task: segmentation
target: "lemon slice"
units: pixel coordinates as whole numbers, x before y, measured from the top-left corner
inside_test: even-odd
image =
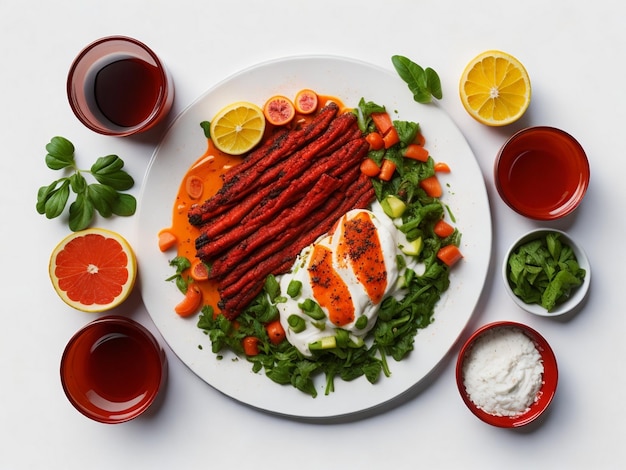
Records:
[[[247,152],[256,146],[261,140],[264,133],[266,121],[262,109],[256,105],[248,102],[240,101],[226,106],[219,111],[212,120],[210,126],[210,134],[214,144],[220,151],[232,155],[240,155]]]
[[[531,96],[531,86],[529,77],[526,70],[519,60],[507,53],[495,50],[490,50],[480,54],[467,65],[460,79],[459,90],[462,103],[466,110],[473,118],[482,123],[491,126],[502,126],[515,122],[524,114],[530,104]]]

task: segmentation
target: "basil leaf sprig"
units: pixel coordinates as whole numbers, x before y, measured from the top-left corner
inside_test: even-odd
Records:
[[[431,68],[424,68],[407,58],[400,55],[393,55],[392,62],[399,76],[407,83],[410,90],[413,94],[414,100],[419,103],[425,104],[431,102],[433,98],[438,99],[442,99],[442,90],[440,78],[436,72]]]
[[[89,226],[97,212],[103,217],[108,218],[113,215],[130,216],[134,214],[136,209],[136,199],[131,195],[120,192],[130,189],[134,184],[133,178],[123,169],[124,163],[117,155],[110,155],[98,158],[89,170],[82,170],[77,167],[74,154],[75,149],[73,144],[65,137],[55,136],[46,146],[47,154],[45,158],[46,165],[53,170],[70,170],[71,174],[60,178],[48,185],[40,187],[38,191],[36,207],[38,213],[44,215],[49,219],[59,217],[64,211],[72,192],[76,195],[75,200],[69,206],[69,228],[73,231],[83,230]],[[89,173],[98,182],[89,184],[84,176]]]

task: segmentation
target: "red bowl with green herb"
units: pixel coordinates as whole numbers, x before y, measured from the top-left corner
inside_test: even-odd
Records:
[[[538,126],[524,129],[514,134],[502,147],[496,159],[494,173],[495,184],[498,192],[504,202],[521,215],[538,220],[553,220],[561,218],[573,212],[584,198],[590,180],[590,167],[585,151],[576,139],[569,134],[559,129],[546,126]]]
[[[587,296],[591,281],[591,268],[588,257],[580,244],[565,232],[555,229],[535,229],[525,234],[512,243],[504,258],[501,271],[505,289],[516,304],[524,310],[539,316],[554,317],[577,310]],[[551,278],[551,271],[536,266],[542,263],[532,259],[539,259],[548,266],[554,266],[554,274]],[[567,265],[567,269],[559,266],[556,256]],[[540,294],[541,298],[537,300],[531,300]],[[579,285],[571,276],[575,277],[580,283]],[[549,241],[552,249],[547,246]]]

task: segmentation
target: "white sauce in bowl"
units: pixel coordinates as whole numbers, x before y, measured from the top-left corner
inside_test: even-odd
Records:
[[[543,380],[544,368],[540,354],[532,340],[522,332],[514,328],[501,327],[486,332],[477,339],[471,348],[463,365],[464,386],[472,402],[487,413],[497,416],[515,416],[525,413],[537,399]]]

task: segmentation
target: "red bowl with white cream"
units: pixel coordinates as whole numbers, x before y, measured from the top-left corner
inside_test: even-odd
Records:
[[[544,337],[527,325],[509,321],[499,321],[482,326],[472,334],[462,347],[459,353],[456,366],[456,381],[462,399],[471,412],[485,423],[502,428],[518,428],[529,424],[537,419],[547,410],[555,395],[558,381],[558,368],[554,352]]]

